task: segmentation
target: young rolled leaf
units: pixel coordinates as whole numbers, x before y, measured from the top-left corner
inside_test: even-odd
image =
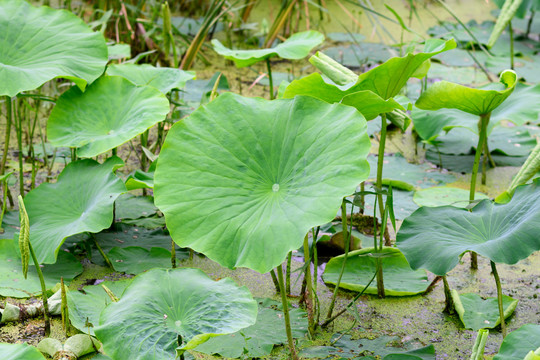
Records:
[[[253,300],[247,287],[238,287],[230,278],[214,281],[209,278],[199,269],[153,269],[134,278],[131,284],[127,287],[119,301],[111,304],[102,311],[100,318],[100,326],[94,329],[97,337],[103,344],[105,352],[115,360],[139,360],[174,359],[178,348],[179,353],[193,348],[214,336],[232,333],[255,323],[257,312],[257,302]]]
[[[492,329],[499,325],[501,321],[498,306],[497,298],[490,298],[484,299],[477,294],[472,293],[464,294],[460,294],[455,290],[451,290],[451,295],[454,302],[455,308],[462,322],[467,329],[471,329],[476,331],[482,329]],[[503,294],[503,300],[504,317],[507,318],[513,313],[519,301]]]
[[[306,57],[312,49],[321,44],[324,40],[324,36],[316,31],[312,30],[294,34],[283,42],[272,48],[251,50],[238,50],[226,48],[220,41],[216,39],[212,40],[212,44],[216,52],[228,59],[234,61],[236,66],[240,68],[252,65],[256,63],[267,59],[274,56],[278,56],[283,59],[297,60]]]
[[[330,57],[319,51],[316,54],[310,57],[309,62],[319,69],[325,75],[337,85],[344,85],[352,83],[357,81],[358,75],[351,70],[341,64]]]
[[[536,180],[533,184],[518,187],[511,201],[506,204],[495,204],[488,200],[483,200],[474,207],[471,212],[450,206],[446,206],[434,208],[421,208],[405,219],[397,235],[397,245],[406,257],[413,269],[424,268],[438,275],[445,275],[457,265],[460,256],[467,251],[473,251],[497,263],[514,264],[540,249],[540,239],[537,235],[540,230],[540,180]]]
[[[506,0],[500,12],[487,44],[489,48],[493,47],[505,28],[509,25],[508,24],[512,19],[523,1],[524,0]]]
[[[113,220],[113,204],[117,197],[126,191],[124,183],[112,172],[124,163],[117,157],[111,157],[103,165],[91,159],[81,160],[68,164],[58,178],[57,183],[43,183],[38,187],[27,194],[25,201],[30,221],[30,240],[40,264],[50,264],[55,262],[59,249],[66,237],[84,232],[98,232],[109,227]],[[53,207],[50,199],[55,199]]]
[[[288,252],[300,247],[309,229],[333,219],[343,197],[354,192],[356,186],[368,177],[369,169],[366,159],[370,146],[364,118],[353,108],[337,104],[331,105],[310,97],[298,97],[294,99],[269,101],[226,93],[171,128],[161,151],[155,175],[155,202],[165,215],[168,227],[175,242],[183,247],[190,247],[226,267],[248,267],[262,273],[267,272],[281,263]]]
[[[42,355],[38,349],[25,343],[20,344],[16,344],[0,343],[0,359],[19,360],[46,360],[46,358]]]
[[[127,79],[133,83],[140,86],[148,85],[156,88],[164,94],[168,93],[173,89],[179,89],[183,88],[188,80],[193,80],[196,76],[195,71],[186,71],[174,68],[156,67],[149,64],[135,65],[137,64],[110,64],[107,69],[107,75],[121,76]]]
[[[30,226],[28,217],[22,196],[19,194],[18,198],[20,221],[19,246],[23,273],[25,280],[27,277],[30,255],[29,244],[30,234],[29,230]]]
[[[476,339],[471,354],[470,360],[483,360],[484,358],[484,353],[485,347],[489,334],[489,330],[485,329],[482,329],[478,330]]]
[[[415,104],[416,107],[425,110],[437,110],[443,108],[451,108],[460,110],[475,115],[484,115],[489,113],[496,109],[513,91],[517,82],[517,74],[512,70],[506,70],[501,73],[499,81],[505,86],[505,90],[493,90],[475,89],[445,81],[436,82],[426,90],[422,94]]]
[[[534,324],[527,324],[511,332],[503,341],[497,355],[492,360],[523,360],[532,349],[534,351],[540,347],[540,325]]]
[[[78,157],[93,157],[112,149],[128,141],[146,130],[158,122],[164,120],[169,111],[169,103],[165,96],[155,88],[150,86],[137,86],[120,76],[106,76],[99,79],[94,83],[83,93],[78,88],[73,87],[64,93],[58,100],[51,114],[47,124],[47,134],[50,141],[54,146],[76,147]]]
[[[81,90],[85,89],[87,83],[91,83],[101,75],[107,62],[107,48],[103,35],[98,32],[94,32],[77,16],[67,10],[57,10],[44,6],[36,8],[21,0],[0,0],[0,59],[0,96],[5,95],[12,97],[24,91],[33,90],[50,80],[59,77],[66,78],[76,83]]]

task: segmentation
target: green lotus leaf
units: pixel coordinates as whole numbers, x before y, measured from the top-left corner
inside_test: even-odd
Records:
[[[184,87],[187,81],[195,78],[196,76],[194,71],[186,71],[173,68],[159,67],[155,67],[149,64],[136,65],[136,64],[113,64],[108,66],[107,70],[107,74],[110,75],[122,76],[137,85],[147,85],[155,87],[164,94],[168,93],[173,89],[180,89]]]
[[[469,204],[469,197],[470,193],[468,190],[447,186],[441,186],[439,187],[432,187],[416,191],[414,195],[413,200],[417,205],[422,206],[436,207],[439,206],[449,205],[460,208],[466,208]],[[488,199],[488,196],[482,193],[476,192],[475,195],[475,199]]]
[[[144,172],[138,168],[134,173],[130,174],[126,180],[126,188],[129,190],[133,190],[137,189],[148,188],[153,189],[154,185],[154,172]]]
[[[126,191],[124,184],[113,172],[118,166],[120,158],[114,157],[108,159],[103,165],[93,160],[87,159],[69,163],[59,176],[56,183],[43,183],[38,187],[27,194],[25,198],[25,204],[30,220],[30,240],[40,264],[47,263],[55,263],[59,249],[66,237],[84,232],[98,232],[109,227],[113,220],[113,204],[117,197]]]
[[[443,108],[451,108],[460,110],[475,115],[482,115],[487,114],[493,111],[511,95],[517,83],[517,76],[515,72],[511,70],[505,70],[500,77],[500,82],[505,85],[505,90],[495,90],[475,89],[445,81],[441,81],[433,84],[427,90],[423,92],[419,99],[416,101],[415,106],[424,110],[437,110]]]
[[[312,74],[302,79],[293,81],[286,90],[284,96],[286,98],[290,98],[296,95],[310,95],[314,92],[322,92],[317,98],[331,103],[338,102],[347,95],[361,91],[368,90],[376,94],[384,100],[387,100],[397,95],[401,89],[406,83],[410,77],[424,77],[425,73],[417,73],[417,70],[422,67],[423,63],[433,56],[442,52],[455,48],[456,44],[454,40],[443,41],[438,39],[429,39],[425,45],[424,52],[417,54],[410,53],[403,57],[398,57],[392,58],[375,68],[359,76],[355,84],[351,85],[340,86],[329,84],[325,87],[321,82],[323,78],[319,75]]]
[[[483,298],[479,295],[474,293],[460,294],[455,290],[451,290],[451,295],[454,302],[455,308],[465,328],[477,331],[481,329],[491,329],[500,324],[500,317],[497,298]],[[519,301],[503,294],[502,300],[505,319],[513,313]]]
[[[59,77],[66,78],[76,83],[81,90],[85,89],[87,83],[91,83],[101,75],[107,62],[107,49],[105,41],[101,33],[94,32],[77,16],[66,10],[57,10],[44,6],[36,8],[21,0],[0,0],[0,68],[0,96],[5,95],[12,97],[24,91],[33,90],[50,80]]]
[[[19,344],[0,343],[0,359],[19,360],[44,360],[46,359],[41,353],[38,349],[25,343]]]
[[[17,242],[11,239],[0,240],[0,295],[7,297],[23,298],[41,295],[42,289],[38,275],[33,264],[29,265],[28,269],[27,279],[25,279],[22,270],[20,252]],[[53,289],[63,276],[66,286],[74,278],[83,271],[82,264],[71,254],[63,251],[58,254],[58,262],[55,264],[45,265],[42,270],[46,288]]]
[[[133,219],[137,219],[145,217],[150,217],[157,213],[158,209],[154,204],[153,198],[149,196],[135,196],[129,193],[119,196],[115,203],[115,216],[116,220]]]
[[[126,79],[116,76],[106,76],[96,80],[83,94],[78,88],[74,87],[65,92],[58,100],[51,114],[47,124],[47,134],[51,143],[56,146],[78,147],[77,155],[81,157],[93,157],[121,145],[160,121],[164,120],[169,110],[169,103],[165,96],[155,88],[148,86],[136,86]]]
[[[423,292],[428,288],[429,284],[426,272],[422,270],[412,270],[403,254],[397,248],[383,248],[381,253],[383,256],[383,272],[385,287],[385,293],[389,296],[406,296],[415,295]],[[339,287],[350,290],[360,292],[365,288],[375,273],[376,269],[376,259],[374,255],[380,255],[372,248],[366,248],[349,252],[342,279]],[[325,283],[335,285],[340,273],[344,257],[344,254],[331,259],[326,266],[323,276]],[[367,288],[365,293],[370,294],[377,294],[377,286],[375,280]]]
[[[120,298],[125,288],[131,283],[132,279],[127,279],[118,281],[106,281],[98,285],[84,286],[84,293],[77,291],[69,291],[66,293],[67,297],[67,302],[69,310],[69,318],[72,325],[81,332],[95,336],[94,330],[99,324],[99,317],[102,311],[108,304],[113,302],[101,285],[105,285],[116,297]]]
[[[135,277],[118,302],[111,304],[104,309],[100,317],[100,326],[94,329],[96,335],[102,343],[106,354],[117,360],[134,360],[175,359],[177,347],[179,352],[192,349],[214,336],[232,333],[255,323],[257,312],[257,302],[253,300],[247,287],[238,287],[232,280],[227,278],[216,282],[206,276],[200,269],[154,269]]]
[[[502,104],[492,111],[488,128],[488,135],[494,127],[503,120],[508,120],[519,126],[529,122],[537,122],[540,109],[540,85],[531,86],[518,83],[514,91]],[[422,139],[428,140],[432,140],[439,136],[443,131],[447,132],[456,127],[461,127],[466,128],[475,133],[478,133],[478,117],[455,109],[442,109],[433,111],[414,109],[411,115],[415,129]]]
[[[216,52],[226,58],[235,62],[236,66],[240,68],[249,66],[274,56],[278,56],[283,59],[297,60],[306,57],[313,48],[321,44],[324,40],[324,36],[319,32],[311,30],[294,34],[283,42],[272,48],[267,49],[245,50],[238,50],[226,48],[220,41],[216,39],[212,40],[212,44]]]
[[[488,200],[483,200],[474,207],[471,212],[450,206],[446,206],[434,208],[424,207],[419,209],[404,221],[397,235],[397,245],[406,257],[413,269],[424,268],[438,275],[445,275],[457,265],[460,255],[467,251],[473,251],[497,263],[514,264],[540,249],[540,239],[537,235],[540,230],[540,191],[539,186],[540,180],[536,180],[533,184],[518,187],[511,201],[506,204],[495,204]]]
[[[272,301],[268,305],[268,299],[259,302],[259,308],[256,323],[253,325],[233,334],[216,337],[210,339],[196,348],[195,351],[210,354],[217,354],[227,358],[241,358],[244,348],[248,351],[246,355],[252,358],[257,357],[257,358],[270,355],[275,345],[284,344],[287,342],[286,334],[283,330],[283,312],[274,308],[282,305]],[[293,338],[303,338],[307,332],[308,325],[306,312],[302,309],[297,308],[293,308],[289,310],[289,315],[291,319],[291,329]]]
[[[503,341],[497,355],[492,360],[523,360],[531,350],[535,350],[540,347],[540,325],[534,324],[527,324],[511,332]]]
[[[165,215],[168,227],[175,242],[183,247],[189,247],[230,268],[248,267],[262,273],[267,272],[281,263],[288,252],[300,247],[307,232],[311,227],[329,222],[335,216],[343,197],[354,192],[356,186],[367,177],[369,169],[366,159],[370,146],[364,117],[353,108],[337,104],[331,105],[310,97],[270,101],[227,93],[220,96],[205,107],[201,107],[185,120],[177,123],[170,130],[161,152],[155,175],[155,203]]]
[[[169,250],[159,247],[153,247],[149,250],[135,246],[120,248],[115,246],[108,254],[109,257],[116,271],[131,274],[138,274],[153,268],[164,268],[171,267],[171,253]],[[185,252],[180,252],[178,255],[183,256]],[[187,256],[182,258],[184,259],[188,257]]]

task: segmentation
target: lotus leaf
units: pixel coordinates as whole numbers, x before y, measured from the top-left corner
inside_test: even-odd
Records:
[[[46,358],[42,355],[38,349],[25,343],[21,344],[14,344],[0,343],[0,358],[4,359],[15,360],[45,360]]]
[[[515,72],[511,70],[505,70],[500,77],[500,82],[505,85],[505,90],[496,90],[474,89],[465,86],[444,81],[437,82],[432,85],[425,91],[422,94],[415,104],[419,108],[425,110],[437,110],[443,108],[453,108],[475,115],[484,115],[489,113],[495,109],[509,97],[515,88],[517,81],[517,76]]]
[[[173,89],[180,89],[184,87],[187,81],[195,78],[195,72],[182,70],[173,68],[155,67],[151,65],[147,64],[138,65],[134,64],[121,64],[117,65],[113,64],[107,68],[107,74],[121,76],[127,79],[137,85],[147,85],[155,87],[164,94],[168,93]]]
[[[337,104],[331,105],[310,97],[298,97],[292,100],[267,101],[263,99],[247,98],[229,93],[220,96],[205,107],[200,108],[185,120],[177,123],[172,127],[165,141],[155,173],[155,202],[165,215],[168,227],[175,242],[183,247],[189,247],[228,267],[248,267],[262,273],[267,272],[282,262],[288,252],[300,247],[307,232],[311,227],[329,222],[334,217],[343,197],[354,192],[356,186],[367,177],[369,171],[366,157],[370,146],[364,118],[353,108]]]
[[[43,183],[38,187],[27,194],[25,198],[25,204],[30,220],[30,240],[40,263],[55,263],[59,249],[66,237],[84,232],[98,232],[109,227],[113,220],[113,204],[117,197],[126,191],[124,183],[112,173],[122,161],[116,157],[108,159],[103,165],[93,160],[87,159],[69,163],[59,176],[56,183]]]
[[[414,202],[420,206],[427,206],[434,207],[448,205],[460,208],[466,208],[469,204],[469,191],[463,189],[446,186],[439,187],[433,187],[419,190],[415,192],[413,199]],[[483,193],[475,192],[475,199],[486,199],[489,197]]]
[[[382,252],[376,253],[374,248],[365,248],[363,249],[349,252],[342,279],[339,287],[350,290],[360,292],[365,288],[375,273],[376,269],[376,258],[379,254],[383,254],[383,271],[385,286],[385,292],[387,296],[404,296],[415,295],[424,292],[429,285],[426,272],[424,271],[413,271],[405,258],[397,248],[383,248]],[[342,265],[344,259],[344,255],[333,258],[329,261],[325,269],[323,276],[325,283],[336,284]],[[370,294],[377,294],[377,287],[374,280],[366,289],[365,293]]]
[[[536,180],[533,184],[518,187],[511,201],[506,204],[495,204],[489,200],[482,200],[470,211],[449,206],[433,208],[420,208],[404,221],[397,235],[397,245],[406,257],[413,269],[424,268],[438,275],[445,275],[457,265],[460,256],[467,251],[473,251],[495,262],[514,264],[540,249],[540,239],[537,235],[540,230],[540,191],[539,186],[540,180]]]
[[[134,173],[129,175],[125,183],[128,190],[133,190],[137,189],[148,188],[153,189],[154,185],[154,172],[144,172],[138,168]]]
[[[171,267],[171,252],[166,249],[158,247],[153,247],[149,250],[135,246],[119,248],[119,247],[112,248],[108,255],[116,271],[120,272],[124,272],[128,274],[138,274],[153,268],[164,268]],[[188,258],[186,252],[176,253],[181,257],[176,261]]]
[[[106,281],[98,285],[84,286],[84,293],[77,291],[71,291],[67,292],[67,300],[69,311],[69,317],[72,325],[83,333],[88,333],[94,336],[94,327],[98,327],[100,313],[112,301],[101,285],[105,285],[116,296],[120,298],[125,288],[131,283],[131,279],[117,281]]]
[[[535,350],[540,347],[540,325],[534,324],[527,324],[511,332],[503,341],[499,350],[499,352],[492,360],[523,360],[531,350]]]
[[[34,265],[29,265],[28,270],[27,279],[25,279],[22,271],[21,260],[18,243],[10,239],[0,240],[0,295],[10,297],[23,298],[40,295],[42,291],[39,278]],[[58,254],[58,263],[45,266],[42,270],[46,288],[51,289],[59,282],[62,276],[67,285],[69,282],[83,271],[81,264],[74,256],[63,251]]]
[[[242,356],[244,349],[247,349],[247,356],[252,357],[260,357],[270,355],[274,345],[282,344],[286,343],[287,338],[283,330],[283,312],[263,305],[260,301],[257,322],[253,325],[233,334],[221,336],[210,339],[196,348],[195,351],[202,352],[208,354],[218,354],[224,357],[231,358],[238,358]],[[294,338],[301,338],[305,336],[308,326],[306,314],[304,310],[297,308],[289,309],[291,320],[292,334]]]
[[[285,59],[297,60],[306,57],[313,48],[321,44],[324,40],[324,36],[319,32],[311,30],[294,34],[282,43],[272,48],[267,49],[245,50],[234,50],[226,48],[220,41],[216,39],[212,40],[212,44],[216,52],[226,58],[235,62],[236,66],[240,68],[252,65],[271,57],[276,56]]]
[[[456,290],[451,290],[451,295],[454,302],[455,308],[465,328],[477,331],[481,329],[489,329],[494,328],[501,323],[497,298],[490,298],[484,299],[477,294],[472,293],[464,294],[458,294]],[[505,318],[509,317],[516,308],[518,301],[508,296],[503,295],[502,300]]]
[[[87,83],[91,83],[101,75],[107,62],[107,49],[105,41],[101,33],[94,32],[77,16],[66,10],[57,10],[44,6],[36,8],[21,0],[0,0],[0,73],[0,95],[14,96],[21,92],[35,89],[50,80],[59,77],[66,78],[76,83],[81,90],[85,89]]]
[[[165,96],[158,90],[150,86],[136,86],[129,81],[119,76],[106,76],[99,79],[83,93],[78,88],[73,87],[61,95],[49,118],[47,125],[47,135],[53,145],[58,146],[78,147],[77,155],[81,157],[93,157],[121,145],[160,121],[164,120],[169,111],[169,103]]]
[[[246,287],[238,287],[231,279],[223,279],[217,282],[210,279],[199,269],[153,269],[134,278],[131,284],[127,287],[119,301],[111,304],[104,309],[100,317],[100,326],[94,329],[97,337],[102,342],[106,354],[117,360],[134,360],[175,359],[177,347],[180,353],[193,348],[214,336],[232,333],[255,323],[257,312],[257,305]]]

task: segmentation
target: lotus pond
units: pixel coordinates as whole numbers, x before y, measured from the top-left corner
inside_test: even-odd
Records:
[[[461,359],[540,360],[540,146],[537,139],[540,133],[539,2],[534,0],[454,1],[285,0],[281,1],[160,1],[152,0],[48,1],[0,0],[0,359],[18,360],[63,359],[127,360],[240,358],[287,359],[365,359],[410,360]]]

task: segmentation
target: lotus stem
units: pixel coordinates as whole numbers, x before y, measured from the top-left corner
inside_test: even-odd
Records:
[[[497,291],[497,296],[499,312],[501,329],[503,340],[506,336],[506,328],[504,311],[503,304],[502,293],[502,289],[499,275],[496,268],[496,264],[492,261],[490,261],[493,276],[495,280]]]
[[[269,80],[269,84],[270,100],[274,100],[273,81],[270,59],[268,58],[266,58],[267,69],[268,73]]]
[[[173,269],[176,268],[176,253],[175,244],[174,240],[171,240],[171,266]]]
[[[342,228],[342,237],[344,244],[344,251],[345,251],[343,260],[341,268],[335,287],[331,302],[328,311],[327,315],[327,319],[331,318],[337,295],[346,264],[349,251],[350,240],[349,233],[347,227],[347,220],[346,203],[344,198],[342,202],[341,208]]]
[[[5,138],[5,142],[2,156],[2,160],[0,166],[0,175],[4,174],[8,151],[9,151],[9,144],[11,132],[12,120],[12,113],[11,98],[5,95],[6,111],[6,121]]]
[[[30,253],[32,258],[39,278],[42,291],[42,297],[44,312],[43,310],[44,315],[45,329],[45,337],[48,337],[50,334],[50,327],[49,310],[46,291],[46,287],[43,275],[38,261],[30,241],[28,241],[28,245]]]
[[[289,252],[287,257],[286,270],[286,279],[285,277],[286,285],[286,293],[287,295],[291,295],[291,270],[292,256],[292,252]]]
[[[296,353],[291,327],[290,318],[288,307],[287,296],[286,297],[284,282],[282,269],[280,264],[276,269],[278,275],[278,279],[283,309],[285,324],[286,331],[290,353],[291,360],[298,360],[298,357]]]
[[[280,294],[280,288],[278,279],[274,270],[272,269],[270,272],[271,277],[275,287],[276,291],[276,293]]]
[[[476,149],[473,167],[471,177],[469,198],[470,202],[474,201],[476,188],[476,183],[479,165],[480,161],[480,157],[484,149],[487,138],[487,128],[490,119],[491,113],[487,113],[480,116],[478,125],[479,131],[479,138],[478,143]],[[471,252],[471,269],[478,269],[477,260],[477,256],[475,252]]]
[[[387,127],[386,112],[381,115],[381,130],[379,142],[377,169],[377,179],[376,183],[378,192],[377,197],[379,204],[379,210],[381,221],[381,234],[383,234],[386,227],[383,223],[385,216],[385,208],[381,191],[382,191],[382,181],[384,158],[384,154],[387,131]],[[382,260],[378,258],[376,259],[377,265],[377,291],[380,298],[385,298],[384,282],[382,268]],[[378,248],[375,243],[375,251],[382,251],[383,244],[382,242],[383,236],[381,236],[381,241]]]
[[[112,263],[99,244],[93,233],[90,234],[90,235],[94,242],[94,243],[101,255],[104,259],[108,267],[114,271],[114,267]]]
[[[444,286],[445,302],[445,307],[444,312],[446,312],[450,314],[454,314],[454,303],[451,294],[449,285],[447,279],[446,275],[442,276]]]
[[[508,27],[510,38],[510,67],[513,71],[514,69],[514,40],[512,23],[511,19],[508,23]]]
[[[311,260],[309,246],[308,238],[308,234],[306,234],[303,244],[304,256],[306,266],[305,275],[306,290],[305,291],[305,300],[306,308],[308,316],[308,328],[310,335],[314,335],[315,325],[314,319],[313,296],[313,290],[311,272]]]

